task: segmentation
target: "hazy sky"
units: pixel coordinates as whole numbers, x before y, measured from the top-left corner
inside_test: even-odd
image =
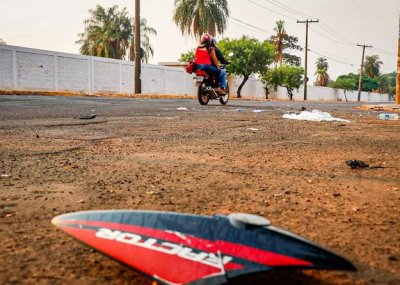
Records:
[[[305,20],[305,14],[314,19],[319,19],[321,23],[311,25],[309,62],[310,76],[314,82],[315,60],[321,55],[327,56],[330,67],[328,73],[334,78],[342,73],[358,72],[361,59],[362,48],[356,47],[356,43],[374,45],[374,49],[368,49],[366,54],[378,54],[384,63],[382,72],[390,72],[396,69],[397,40],[399,29],[399,0],[228,0],[231,16],[226,33],[222,36],[233,38],[241,37],[244,33],[262,40],[272,35],[275,21],[282,19],[286,21],[286,29],[289,34],[298,37],[300,45],[304,45],[305,25],[296,23],[296,19]],[[121,7],[127,7],[130,15],[134,16],[134,0],[0,0],[0,36],[7,44],[72,53],[78,53],[80,47],[75,44],[77,34],[83,31],[83,20],[88,17],[88,10],[99,4],[107,8],[115,4]],[[174,0],[141,0],[141,16],[148,20],[148,24],[157,30],[158,36],[150,39],[156,54],[149,62],[154,63],[162,61],[176,61],[181,54],[196,46],[196,40],[183,37],[172,21]],[[272,4],[277,2],[287,6],[280,8]]]

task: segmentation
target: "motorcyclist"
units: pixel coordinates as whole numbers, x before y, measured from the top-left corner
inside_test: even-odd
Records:
[[[220,92],[225,95],[226,93],[226,72],[221,72],[215,50],[212,46],[211,42],[212,38],[211,35],[206,33],[201,36],[200,45],[196,49],[195,54],[196,70],[202,70],[211,76],[215,78],[218,83],[222,88],[216,87],[215,91]]]
[[[216,55],[217,59],[218,60],[220,64],[224,64],[225,65],[230,64],[230,62],[226,60],[219,48],[218,50],[217,44],[217,40],[214,36],[211,41],[211,45],[215,50]]]
[[[217,44],[217,40],[214,36],[211,40],[211,46],[214,48],[217,59],[220,64],[226,65],[231,63],[225,59],[222,52],[218,49]],[[224,73],[221,77],[225,78],[225,81],[227,77],[226,73],[226,69],[221,69],[221,73]]]

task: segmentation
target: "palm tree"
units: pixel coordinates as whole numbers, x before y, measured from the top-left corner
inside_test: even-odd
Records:
[[[282,66],[284,63],[285,65],[300,66],[301,64],[301,58],[296,55],[291,53],[293,51],[301,51],[302,47],[297,44],[299,38],[289,35],[286,31],[284,26],[285,22],[281,20],[278,20],[274,29],[275,34],[270,37],[270,43],[274,45],[275,53],[275,66]]]
[[[275,64],[281,66],[282,66],[283,59],[284,41],[287,36],[286,30],[285,30],[284,26],[285,22],[281,20],[280,20],[276,22],[276,26],[274,29],[275,34],[272,39],[274,43],[275,51]]]
[[[200,36],[204,33],[209,33],[213,35],[224,32],[226,28],[229,15],[228,5],[227,0],[175,0],[175,9],[173,19],[176,25],[180,28],[182,35],[193,36]]]
[[[324,86],[324,87],[328,86],[330,79],[330,78],[327,72],[329,65],[326,58],[321,57],[319,58],[318,58],[316,62],[316,66],[317,70],[316,69],[315,75],[317,75],[316,83],[314,83],[318,86]]]
[[[378,55],[372,55],[370,56],[366,56],[365,59],[364,69],[365,73],[369,78],[373,78],[377,77],[380,73],[380,67],[383,63],[380,59]]]
[[[147,63],[150,57],[154,55],[154,50],[150,43],[150,35],[152,35],[156,36],[157,32],[154,28],[147,26],[147,20],[143,18],[142,18],[140,23],[141,45],[141,57],[142,61]],[[135,40],[132,36],[129,57],[131,61],[134,61],[135,57],[134,48],[134,44]]]
[[[85,25],[85,32],[78,35],[80,38],[76,43],[81,44],[80,52],[84,55],[90,55],[109,58],[122,59],[124,58],[129,47],[131,36],[132,38],[132,29],[131,20],[128,16],[126,8],[119,11],[117,4],[111,7],[112,8],[105,9],[101,6],[97,5],[95,10],[89,10],[90,17],[84,21]]]
[[[376,79],[376,80],[378,83],[378,93],[383,94],[387,94],[389,93],[390,85],[390,77],[386,75],[379,75]]]

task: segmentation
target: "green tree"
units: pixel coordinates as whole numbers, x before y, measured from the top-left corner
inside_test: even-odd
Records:
[[[304,69],[300,67],[294,66],[285,65],[277,67],[272,69],[268,70],[261,75],[261,80],[266,86],[267,91],[272,87],[276,92],[279,86],[287,88],[288,95],[291,101],[293,98],[293,90],[299,88],[303,82]]]
[[[376,77],[376,80],[378,84],[378,92],[381,94],[387,94],[389,93],[390,83],[390,78],[388,76],[384,75],[378,75],[380,76]]]
[[[133,21],[129,16],[126,8],[121,9],[116,5],[106,9],[99,5],[93,10],[89,10],[90,17],[84,21],[85,27],[85,31],[77,36],[80,38],[75,42],[81,45],[80,50],[81,54],[85,55],[89,55],[109,58],[122,59],[126,57],[129,50],[129,59],[134,61],[134,42],[133,29],[134,31]],[[147,25],[147,19],[141,19],[141,58],[144,62],[148,62],[149,58],[155,53],[150,43],[150,35],[158,35],[155,29]]]
[[[377,80],[375,79],[364,76],[363,75],[362,83],[363,81],[362,91],[368,92],[372,92],[377,89],[378,89],[378,85],[379,87]]]
[[[378,83],[378,92],[382,94],[388,94],[392,96],[395,95],[396,91],[397,74],[394,70],[394,72],[385,74],[382,74],[375,78]]]
[[[213,35],[224,32],[226,28],[229,15],[228,2],[227,0],[175,0],[175,7],[173,19],[175,23],[180,29],[183,35],[198,37],[207,32]]]
[[[369,92],[370,92],[377,89],[378,88],[378,84],[377,80],[363,76],[362,81],[363,82],[362,91]],[[358,90],[359,79],[359,75],[357,74],[349,73],[351,74],[344,75],[340,75],[337,79],[336,81],[347,79],[348,79],[352,82],[353,86],[352,86],[351,90]],[[333,81],[330,85],[331,86],[335,84]]]
[[[301,65],[301,58],[289,52],[294,51],[301,51],[302,47],[298,45],[298,38],[293,36],[288,35],[284,26],[285,22],[281,20],[276,22],[276,25],[274,29],[275,34],[270,38],[270,42],[274,45],[275,51],[275,64],[281,66],[282,64],[299,66]]]
[[[326,58],[320,57],[319,57],[316,62],[316,66],[317,70],[316,69],[315,75],[317,75],[317,78],[315,84],[318,86],[324,86],[324,87],[328,86],[330,79],[330,78],[327,72],[329,65]]]
[[[186,53],[181,54],[179,60],[177,61],[182,62],[189,62],[194,59],[194,50],[191,50]]]
[[[369,78],[373,78],[377,77],[380,73],[380,66],[384,63],[381,61],[380,60],[378,55],[372,55],[370,56],[366,56],[365,58],[364,69],[365,73]]]
[[[355,83],[353,78],[347,77],[339,77],[336,81],[332,81],[329,83],[329,87],[337,89],[343,89],[346,102],[348,102],[347,95],[346,91],[351,91],[356,90],[354,85]]]
[[[150,43],[150,37],[151,35],[155,36],[157,35],[157,31],[153,28],[147,25],[147,20],[143,17],[140,22],[141,47],[141,59],[142,61],[147,63],[149,60],[154,54],[154,50],[151,44]],[[132,61],[136,60],[135,59],[135,54],[134,50],[135,44],[135,39],[132,35],[130,44],[129,55],[130,53],[129,59]],[[134,24],[132,24],[134,31]]]
[[[227,71],[232,74],[243,76],[243,80],[237,91],[237,97],[241,99],[241,92],[243,87],[246,83],[250,76],[263,73],[274,60],[274,48],[268,41],[261,42],[256,39],[244,36],[240,39],[232,39],[234,40],[227,39],[221,40],[218,45],[219,49],[225,54],[233,53],[233,56],[230,60],[231,64],[227,66]]]
[[[89,10],[90,17],[84,21],[85,25],[85,29],[84,33],[79,34],[79,39],[76,43],[81,44],[80,52],[84,55],[90,55],[102,57],[120,59],[124,58],[127,52],[132,34],[132,26],[126,8],[119,10],[117,5],[112,6],[111,8],[105,9],[98,4],[94,10]]]

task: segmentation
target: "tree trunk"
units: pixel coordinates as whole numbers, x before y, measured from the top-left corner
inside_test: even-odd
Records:
[[[269,93],[270,95],[269,88],[268,87],[264,87],[265,91],[266,98],[264,99],[269,99]]]
[[[248,80],[249,79],[249,75],[244,75],[244,78],[237,91],[237,98],[242,98],[241,95],[242,88],[243,88],[245,84]]]
[[[288,95],[290,99],[291,102],[293,99],[293,94],[292,89],[286,86],[285,86],[287,90]]]

